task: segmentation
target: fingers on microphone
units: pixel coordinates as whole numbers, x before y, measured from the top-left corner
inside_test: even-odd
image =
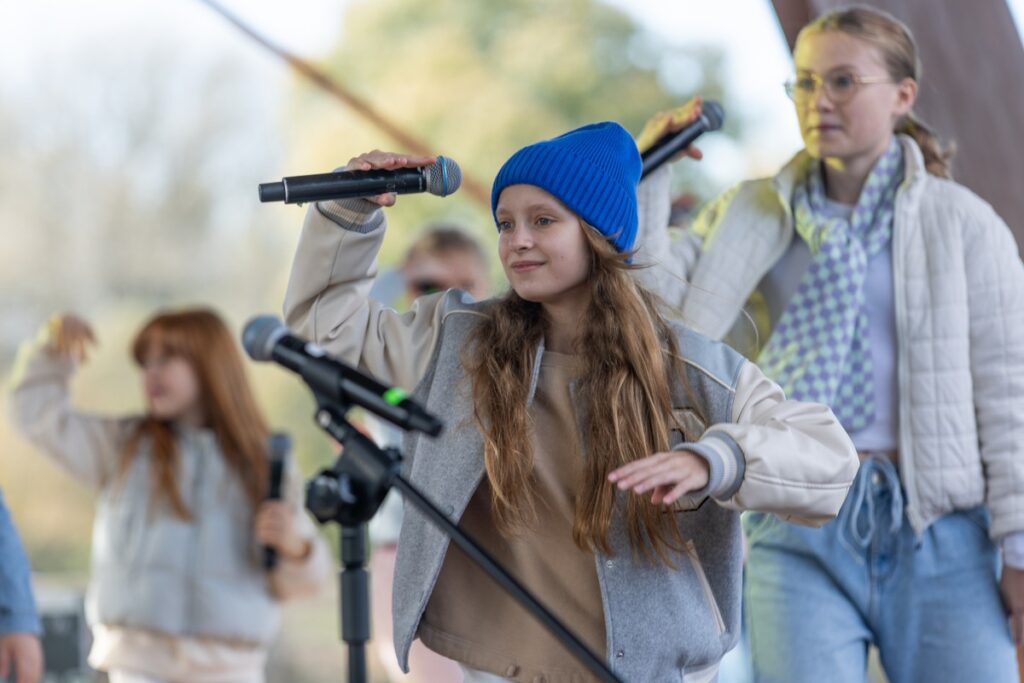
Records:
[[[410,154],[403,154],[399,155],[395,155],[388,160],[392,168],[415,168],[430,165],[436,162],[437,156],[426,156]]]
[[[374,150],[352,158],[345,168],[349,170],[361,170],[409,168],[425,166],[436,162],[437,157],[410,154],[386,152],[379,150]]]
[[[668,112],[671,127],[674,132],[687,125],[694,122],[700,117],[703,100],[701,95],[697,95],[682,105]]]
[[[437,156],[428,156],[416,155],[409,158],[410,165],[417,167],[429,165],[433,164],[437,162]]]

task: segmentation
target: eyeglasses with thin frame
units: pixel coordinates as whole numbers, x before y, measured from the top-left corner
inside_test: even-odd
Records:
[[[835,71],[822,76],[809,72],[800,75],[783,84],[787,95],[795,102],[799,103],[804,102],[814,96],[820,86],[828,99],[835,105],[845,104],[854,96],[861,86],[866,85],[884,83],[894,83],[889,76],[868,77],[862,76],[849,71]]]

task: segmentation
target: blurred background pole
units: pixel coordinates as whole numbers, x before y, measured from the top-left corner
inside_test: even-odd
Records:
[[[215,0],[198,0],[204,4],[258,44],[287,63],[296,71],[322,89],[341,101],[392,138],[403,151],[424,156],[431,156],[441,152],[433,149],[423,141],[399,127],[377,111],[367,102],[349,90],[320,68],[273,43]],[[472,177],[463,168],[462,188],[485,208],[490,208],[490,194],[483,184]]]

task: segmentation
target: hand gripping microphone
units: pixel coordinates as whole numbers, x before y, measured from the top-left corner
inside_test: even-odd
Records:
[[[426,192],[443,197],[454,193],[461,185],[461,170],[454,160],[439,155],[435,163],[424,167],[389,170],[347,171],[336,171],[331,173],[286,177],[279,182],[260,183],[259,188],[259,198],[261,202],[303,203],[313,201],[374,196],[386,193],[404,194]]]
[[[282,491],[282,485],[287,467],[287,461],[292,448],[291,438],[284,432],[274,432],[267,438],[267,447],[269,459],[269,475],[267,500],[281,500],[283,496]],[[277,563],[277,551],[273,547],[263,546],[263,566],[265,570],[269,571],[274,569]]]
[[[432,436],[439,434],[443,426],[441,422],[408,397],[405,391],[397,387],[389,387],[337,359],[329,357],[321,347],[293,335],[283,323],[273,315],[256,316],[245,325],[242,338],[243,347],[251,358],[258,361],[273,361],[299,374],[307,383],[317,396],[346,405],[359,406],[405,430],[420,431]]]
[[[642,160],[642,178],[653,171],[678,152],[684,149],[692,143],[703,133],[720,129],[724,120],[724,111],[719,103],[714,101],[704,101],[701,107],[701,115],[697,120],[675,133],[669,133],[658,140],[647,150],[641,154]]]

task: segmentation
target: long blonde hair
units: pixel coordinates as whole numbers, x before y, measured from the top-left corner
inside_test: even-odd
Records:
[[[669,375],[683,378],[675,336],[658,311],[655,298],[635,282],[625,255],[616,251],[600,233],[586,224],[582,226],[591,252],[590,303],[581,320],[581,329],[576,345],[584,362],[577,392],[583,424],[584,471],[576,498],[573,537],[578,547],[610,554],[609,529],[617,508],[616,490],[607,478],[612,469],[667,449],[672,411]],[[516,534],[536,520],[530,430],[527,401],[536,351],[546,332],[540,304],[526,301],[510,290],[490,311],[463,360],[472,381],[476,423],[485,437],[484,457],[496,524],[503,534]],[[633,549],[671,565],[667,551],[680,549],[681,541],[675,518],[641,496],[629,494],[625,499],[625,521]]]
[[[258,407],[244,370],[240,352],[228,328],[217,314],[207,309],[190,309],[158,314],[146,323],[136,336],[132,346],[132,355],[140,367],[150,349],[158,349],[169,355],[181,357],[189,363],[198,379],[208,427],[214,432],[225,460],[239,478],[254,509],[265,497],[268,475],[266,446],[268,427]],[[154,500],[166,499],[175,515],[183,519],[192,518],[178,488],[178,453],[172,425],[147,414],[127,442],[122,452],[121,473],[125,473],[139,452],[138,446],[143,439],[149,439],[151,449]]]
[[[837,31],[862,40],[876,47],[882,56],[889,76],[897,83],[908,77],[919,83],[922,70],[915,41],[908,27],[889,13],[867,6],[857,5],[832,11],[822,15],[806,25],[797,36],[797,41],[805,35],[817,32]],[[897,123],[894,132],[907,134],[915,140],[922,151],[927,171],[936,176],[949,179],[952,175],[952,159],[955,154],[955,145],[943,146],[935,132],[911,112],[907,112]]]

